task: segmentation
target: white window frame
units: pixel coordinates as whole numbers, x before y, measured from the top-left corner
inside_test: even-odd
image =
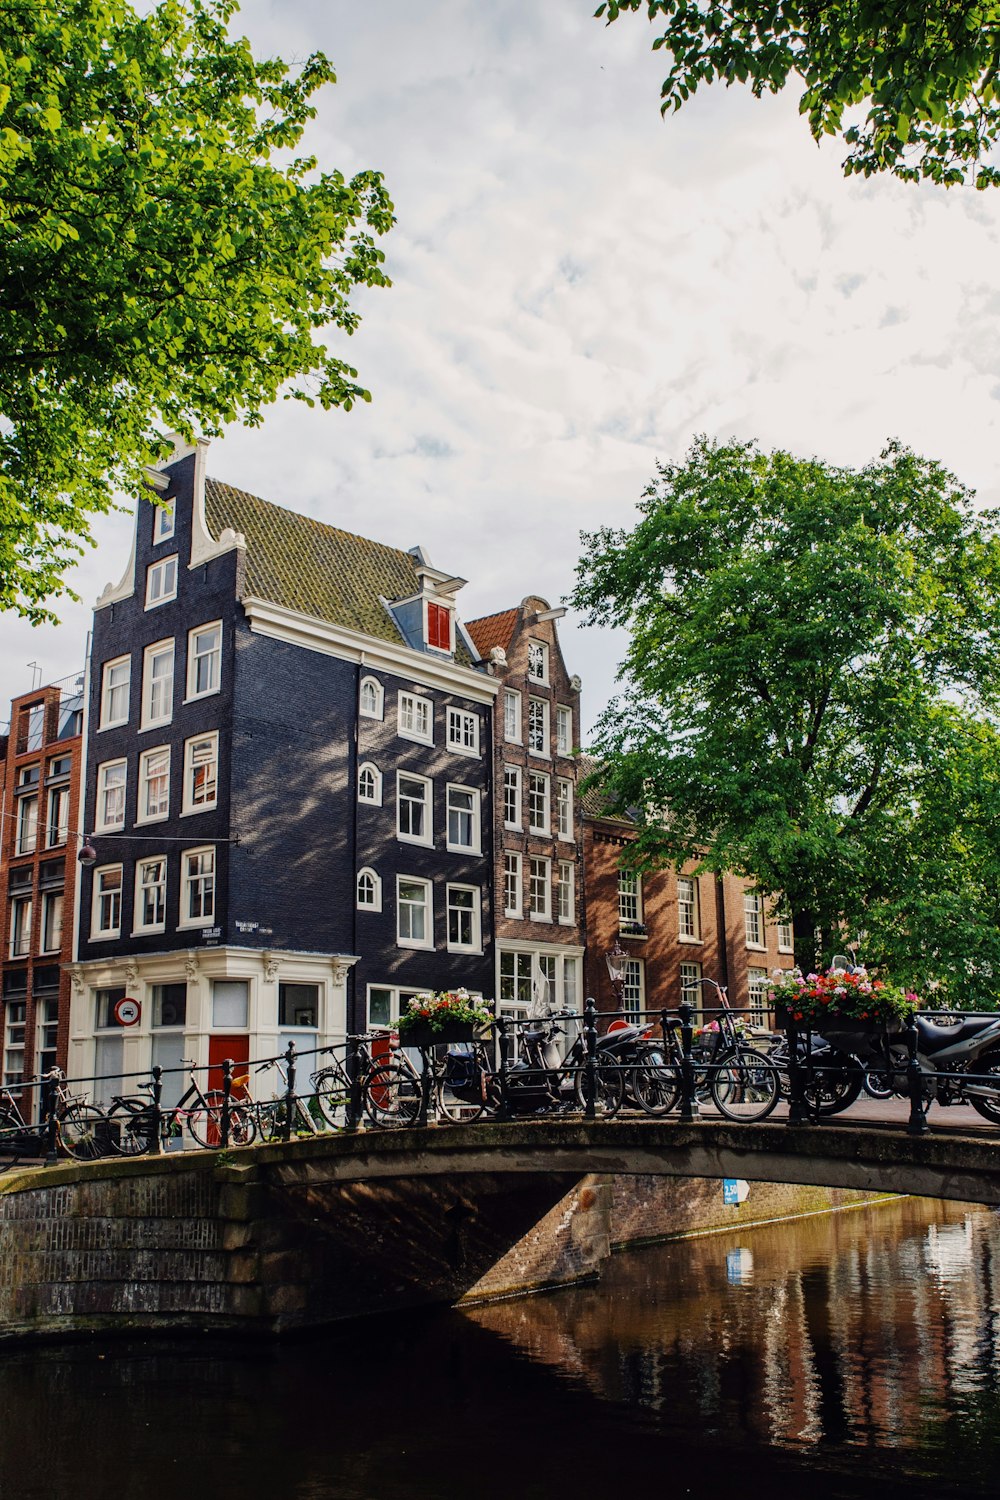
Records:
[[[107,940],[121,936],[123,899],[123,866],[118,863],[94,868],[93,877],[91,926],[90,940]],[[118,878],[117,893],[117,925],[102,926],[102,918],[106,911],[113,916],[115,890],[113,886],[106,890],[103,887],[104,878],[116,874]],[[104,903],[107,896],[108,902],[106,908]]]
[[[446,887],[446,944],[448,952],[482,953],[481,922],[481,891],[475,886],[449,883]],[[469,943],[463,943],[453,940],[451,933],[451,914],[453,909],[468,914],[471,918],[471,939]],[[472,894],[472,907],[452,907],[452,892],[460,892],[464,895]]]
[[[549,647],[546,642],[533,638],[529,638],[527,650],[527,674],[529,681],[545,685],[549,684]],[[540,659],[541,663],[541,672],[533,671],[534,663]]]
[[[478,758],[480,753],[479,724],[479,716],[472,712],[459,708],[448,706],[446,713],[448,748],[454,753]]]
[[[557,920],[562,925],[575,926],[575,861],[560,860],[558,864],[557,907]]]
[[[528,916],[531,921],[552,922],[552,875],[551,868],[552,862],[548,857],[530,855],[528,870],[529,874],[528,885]],[[535,900],[536,891],[545,896],[542,907],[536,907]],[[541,878],[536,874],[536,867],[541,867]]]
[[[523,870],[522,855],[518,852],[504,851],[503,885],[504,913],[505,917],[521,918],[523,911]],[[511,904],[508,900],[512,887],[512,877],[515,904]]]
[[[127,724],[130,710],[131,661],[131,656],[127,655],[104,662],[102,668],[101,708],[99,729],[102,731]],[[124,689],[124,711],[111,718],[111,705],[112,695]],[[123,667],[127,669],[123,681],[113,685],[109,683],[109,678],[114,669]]]
[[[383,800],[383,779],[381,771],[371,762],[365,761],[358,767],[357,800],[361,803],[372,806],[382,806]],[[372,796],[363,795],[366,778],[370,778],[372,786]]]
[[[381,878],[375,870],[370,867],[364,867],[357,872],[355,887],[355,904],[359,911],[373,912],[380,913],[382,909],[382,883]],[[361,896],[362,881],[370,882],[372,895],[372,901],[362,901]]]
[[[481,818],[480,793],[478,789],[458,784],[446,784],[446,848],[451,852],[478,854],[481,852]],[[455,811],[460,818],[468,817],[470,821],[471,843],[455,842],[452,837],[452,796],[454,792],[471,798],[471,810],[456,807]]]
[[[215,846],[209,845],[183,850],[181,858],[180,906],[178,916],[178,929],[214,927],[216,918],[217,863]],[[211,880],[211,911],[194,916],[190,914],[192,890],[196,883],[205,881]],[[213,862],[210,871],[193,873],[191,868],[192,862],[210,854]]]
[[[573,708],[563,705],[556,705],[556,753],[561,756],[571,756],[573,749]]]
[[[623,960],[622,1010],[625,1017],[638,1020],[646,1009],[645,1002],[646,989],[645,980],[645,964],[642,958],[629,956]]]
[[[528,754],[549,758],[550,754],[550,724],[549,703],[547,699],[529,696],[528,705]],[[537,719],[542,729],[541,744],[533,743],[534,731],[533,718]]]
[[[97,787],[94,831],[99,833],[119,830],[125,827],[128,783],[127,768],[127,759],[120,758],[98,764],[97,770]],[[120,768],[124,772],[120,783],[121,795],[121,817],[109,822],[105,815],[109,788],[107,782],[108,774],[112,771],[116,771]],[[117,780],[114,785],[118,788]]]
[[[766,951],[762,896],[758,892],[744,891],[744,917],[747,948],[759,951]]]
[[[557,816],[556,820],[557,836],[561,841],[575,842],[574,821],[574,789],[572,780],[567,778],[557,778]]]
[[[398,736],[417,743],[433,745],[433,700],[416,693],[400,691],[398,695]],[[422,718],[425,727],[414,728],[412,724],[418,724]]]
[[[521,768],[517,766],[503,765],[503,822],[505,828],[520,831],[523,826],[522,781]],[[513,819],[508,816],[508,790],[512,791],[513,808],[516,815]]]
[[[186,702],[197,701],[221,692],[222,678],[223,629],[221,619],[203,623],[188,631],[187,643]],[[198,689],[196,685],[198,665],[206,660],[211,662],[209,686]],[[201,651],[197,649],[198,638],[211,631],[218,631],[218,644],[209,651]]]
[[[618,874],[618,911],[619,923],[632,923],[641,924],[643,920],[643,896],[641,875],[637,871],[620,867]]]
[[[171,500],[154,504],[153,546],[173,538],[176,528],[176,519],[175,500]]]
[[[679,875],[677,879],[678,940],[683,943],[697,943],[701,941],[699,886],[697,877]],[[682,885],[687,885],[690,889],[690,900],[682,895]]]
[[[150,610],[171,601],[177,597],[177,586],[179,567],[179,555],[175,553],[149,564],[146,573],[145,609]],[[167,583],[163,591],[159,592],[159,580],[167,578],[172,570],[172,585]]]
[[[218,807],[219,778],[220,774],[219,734],[217,730],[189,737],[184,743],[184,760],[181,816],[196,815]],[[213,747],[215,772],[214,783],[214,793],[211,801],[194,802],[195,746],[204,744],[210,741]],[[201,762],[208,765],[213,762]]]
[[[428,847],[433,845],[433,783],[431,779],[409,771],[397,771],[396,786],[396,837],[401,842]],[[423,801],[425,830],[423,834],[417,835],[402,830],[402,811],[403,799],[401,785],[404,778],[422,784],[425,793]],[[407,802],[416,802],[414,798],[407,798]]]
[[[138,767],[138,788],[137,811],[135,820],[136,826],[161,822],[170,817],[171,748],[168,744],[147,749],[140,755]],[[148,812],[148,795],[150,783],[153,779],[149,773],[149,764],[155,757],[166,756],[166,807],[164,811],[153,813]]]
[[[71,788],[67,783],[48,787],[46,802],[45,848],[49,849],[59,847],[66,843],[69,832],[68,825]],[[60,802],[63,810],[58,820],[54,815],[54,806]]]
[[[156,855],[142,858],[136,862],[133,919],[133,935],[164,932],[166,920],[166,891],[168,868],[166,855]],[[151,888],[158,888],[161,893],[160,903],[163,914],[161,920],[146,924],[143,920],[144,892]],[[162,866],[162,878],[159,882],[146,884],[143,874],[147,869],[157,865]]]
[[[58,954],[62,949],[63,924],[66,911],[64,890],[60,889],[43,892],[41,902],[41,917],[39,933],[39,953],[44,954]],[[59,914],[58,937],[54,943],[46,941],[50,920],[50,914],[57,902],[59,903]]]
[[[551,822],[551,777],[546,773],[529,771],[527,781],[527,821],[529,833],[546,837],[550,836]],[[543,817],[541,821],[536,821],[534,813],[534,805],[536,799],[535,784],[541,786],[542,796]]]
[[[141,700],[140,733],[172,723],[173,714],[174,681],[175,669],[175,643],[172,638],[162,640],[147,646],[143,653]],[[167,679],[169,683],[165,705],[158,714],[154,714],[152,703],[154,682],[164,683]],[[153,663],[159,659],[169,657],[170,666],[168,679],[153,677]]]
[[[359,717],[365,717],[381,721],[384,716],[384,685],[374,677],[366,676],[361,681],[359,685],[359,705],[358,709]],[[366,702],[366,696],[371,698],[370,707]]]
[[[503,693],[504,737],[505,742],[522,744],[522,694],[517,690],[505,688]]]
[[[781,953],[794,953],[794,925],[791,917],[782,912],[777,919],[777,950]]]
[[[431,880],[420,877],[400,874],[396,878],[396,904],[397,908],[396,931],[396,941],[397,947],[408,949],[434,950],[434,938],[433,887]],[[418,907],[424,911],[424,938],[418,938],[402,934],[402,919],[404,910]],[[402,891],[404,885],[423,887],[424,899],[419,903],[407,901],[404,906]]]
[[[38,847],[39,823],[40,808],[39,803],[39,794],[37,790],[31,794],[22,796],[17,799],[17,820],[15,853],[18,855],[35,853]]]
[[[748,967],[747,971],[748,991],[748,1014],[746,1018],[748,1025],[759,1028],[767,1028],[769,1004],[768,997],[770,979],[766,968]]]
[[[33,919],[33,904],[32,895],[28,892],[13,896],[10,901],[10,926],[9,955],[12,959],[29,956],[31,950]]]
[[[679,964],[680,1003],[687,1002],[695,1010],[700,1012],[703,998],[701,981],[702,975],[702,966],[700,962],[692,961],[684,961]]]

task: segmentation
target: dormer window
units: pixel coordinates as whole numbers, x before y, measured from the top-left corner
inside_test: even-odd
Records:
[[[426,639],[428,647],[446,652],[450,654],[452,650],[452,610],[447,606],[429,601],[426,605],[426,616],[427,620]]]

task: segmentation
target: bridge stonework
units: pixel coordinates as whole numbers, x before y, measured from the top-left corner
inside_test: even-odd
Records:
[[[219,1153],[200,1152],[14,1172],[0,1178],[0,1338],[63,1336],[74,1333],[201,1329],[270,1333],[403,1307],[497,1296],[596,1274],[608,1252],[612,1180],[626,1176],[697,1178],[730,1177],[1000,1204],[1000,1156],[990,1137],[937,1135],[912,1138],[895,1130],[825,1125],[821,1128],[643,1120],[606,1122],[537,1122],[340,1135]]]

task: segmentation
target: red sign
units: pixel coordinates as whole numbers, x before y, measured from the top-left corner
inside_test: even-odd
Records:
[[[138,1000],[128,997],[123,997],[117,1001],[114,1007],[114,1016],[119,1025],[127,1027],[138,1023],[141,1015],[141,1006]]]

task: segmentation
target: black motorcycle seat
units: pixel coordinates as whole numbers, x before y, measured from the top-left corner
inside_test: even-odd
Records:
[[[597,1039],[597,1050],[612,1048],[623,1043],[632,1043],[639,1034],[640,1028],[636,1026],[620,1027],[620,1028]]]
[[[996,1015],[986,1015],[968,1019],[955,1026],[941,1026],[917,1015],[917,1025],[920,1041],[920,1050],[931,1053],[965,1041],[974,1037],[997,1020]]]

